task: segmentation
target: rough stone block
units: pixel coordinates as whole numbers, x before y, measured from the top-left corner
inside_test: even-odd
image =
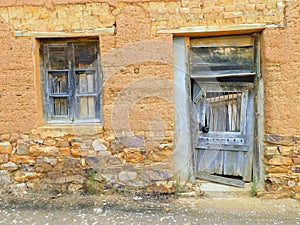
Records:
[[[40,155],[40,154],[42,151],[41,147],[37,145],[33,145],[29,147],[29,155],[33,156],[37,156]]]
[[[172,149],[173,148],[173,144],[160,144],[159,147],[160,150]]]
[[[288,173],[290,171],[287,166],[267,166],[265,169],[266,173]]]
[[[300,200],[300,193],[295,193],[294,199]]]
[[[300,165],[300,157],[293,157],[293,161],[295,165]]]
[[[68,141],[64,140],[57,140],[56,146],[61,148],[64,147],[69,147],[70,146]]]
[[[265,141],[271,143],[279,145],[291,145],[295,144],[295,140],[293,136],[288,136],[272,134],[266,134],[265,137]]]
[[[44,162],[52,165],[53,166],[57,165],[58,161],[57,158],[52,158],[44,157]]]
[[[121,171],[122,173],[123,168],[121,167],[106,167],[108,168],[104,168],[100,169],[100,173],[103,174],[109,174],[116,175],[120,173]]]
[[[116,157],[110,157],[108,163],[110,165],[121,165],[122,163],[120,159]]]
[[[8,154],[1,154],[0,157],[0,163],[5,163],[9,161],[9,157],[10,158]]]
[[[86,160],[87,164],[93,168],[96,169],[103,166],[107,166],[110,158],[110,153],[107,151],[100,151],[102,152],[98,152],[98,156],[87,157]]]
[[[56,157],[58,155],[59,151],[59,149],[57,147],[53,146],[44,146],[42,149],[43,153],[48,156],[51,156]]]
[[[14,171],[18,169],[19,168],[15,163],[11,162],[7,162],[7,163],[1,165],[0,168],[1,170]]]
[[[71,154],[74,156],[88,156],[89,154],[89,150],[85,149],[76,149],[72,148],[71,150]]]
[[[268,162],[269,165],[285,165],[289,166],[293,165],[293,162],[291,158],[287,157],[273,157],[275,158],[271,158]]]
[[[44,163],[40,165],[38,165],[35,167],[35,171],[38,173],[47,173],[51,171],[52,170],[52,166],[48,164]]]
[[[11,146],[10,142],[6,141],[7,142],[0,142],[0,153],[3,154],[12,154],[12,149],[13,151],[12,144]]]
[[[288,180],[288,184],[287,182],[288,186],[289,187],[295,187],[296,185],[296,184],[295,180]]]
[[[140,163],[144,161],[144,156],[143,156],[138,148],[137,149],[135,148],[126,148],[125,150],[124,148],[125,158],[126,156],[126,161],[129,163]]]
[[[101,174],[101,176],[104,180],[105,179],[106,182],[113,183],[117,182],[117,176],[112,174]]]
[[[59,154],[67,156],[67,155],[71,155],[71,152],[70,147],[59,147]]]
[[[35,179],[39,178],[38,179],[45,177],[44,176],[44,175],[40,173],[32,172],[17,171],[15,174],[15,180],[18,182],[25,182]]]
[[[292,156],[293,154],[293,146],[279,146],[279,150],[281,154],[281,155],[286,156]]]
[[[65,166],[80,166],[80,159],[78,158],[71,157],[67,157],[65,162]]]
[[[300,173],[300,166],[295,166],[293,170],[294,173]]]
[[[24,164],[35,165],[36,163],[36,158],[31,156],[27,156],[19,155],[21,156],[17,155],[15,155],[12,157],[12,161],[15,163],[20,164]]]
[[[43,144],[49,146],[55,146],[57,142],[54,138],[48,138],[44,140]]]
[[[146,177],[148,177],[147,181],[148,180],[153,181],[157,181],[170,180],[172,177],[172,172],[170,171],[164,171],[154,170],[156,171],[150,170],[152,171],[146,171],[145,173]]]
[[[137,176],[137,173],[135,172],[129,172],[123,171],[118,174],[118,179],[120,182],[124,182],[124,183],[136,180]]]
[[[22,140],[18,140],[17,143],[17,154],[20,155],[27,155],[29,152],[29,144],[25,142]]]
[[[108,143],[104,142],[106,141],[102,139],[97,139],[93,141],[92,145],[94,150],[97,151],[106,151],[107,149]]]
[[[265,156],[272,156],[279,155],[278,146],[269,146],[265,148]]]
[[[113,154],[121,152],[124,148],[124,145],[122,143],[116,142],[112,142],[110,146],[110,149]]]

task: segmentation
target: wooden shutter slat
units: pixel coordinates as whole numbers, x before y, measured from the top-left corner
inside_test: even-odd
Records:
[[[242,47],[253,46],[253,37],[250,35],[240,35],[238,36],[233,36],[215,37],[203,38],[191,39],[190,41],[190,45],[193,47],[225,47],[229,46],[236,47]]]

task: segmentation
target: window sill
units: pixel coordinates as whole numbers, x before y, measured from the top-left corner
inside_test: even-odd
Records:
[[[47,137],[62,137],[66,135],[84,136],[89,135],[95,135],[102,134],[103,132],[103,126],[99,124],[91,123],[89,124],[48,124],[46,125],[33,130],[32,132],[36,134],[40,134],[43,139]]]

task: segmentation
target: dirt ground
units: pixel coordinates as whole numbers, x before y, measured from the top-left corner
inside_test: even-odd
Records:
[[[270,200],[246,197],[234,198],[211,198],[203,196],[201,197],[175,197],[170,195],[158,196],[140,196],[133,194],[122,195],[118,194],[111,195],[73,195],[63,196],[27,195],[23,197],[18,197],[6,195],[0,196],[0,224],[26,224],[37,225],[41,224],[46,225],[82,224],[86,225],[105,224],[167,224],[178,224],[182,225],[199,224],[289,224],[300,224],[300,202],[292,199]]]

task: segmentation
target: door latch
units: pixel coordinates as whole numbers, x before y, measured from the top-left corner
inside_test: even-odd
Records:
[[[203,133],[208,133],[209,131],[209,127],[205,126],[203,126],[202,125],[201,130]]]

